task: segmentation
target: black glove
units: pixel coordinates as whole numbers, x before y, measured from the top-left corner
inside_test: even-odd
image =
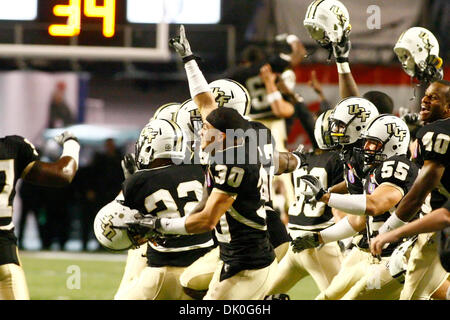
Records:
[[[344,35],[340,43],[333,43],[332,46],[333,54],[335,58],[338,63],[348,62],[349,60],[348,58],[351,47],[351,43],[349,39],[346,37]]]
[[[438,57],[432,56],[430,55],[427,59],[426,61],[427,65],[424,71],[420,71],[416,64],[416,78],[422,83],[423,83],[427,84],[435,81],[442,80],[443,78],[442,59]]]
[[[54,137],[54,139],[59,145],[63,146],[66,141],[71,140],[75,140],[78,144],[79,142],[78,138],[71,132],[69,131],[64,131],[64,132]]]
[[[152,241],[158,239],[162,237],[162,234],[156,230],[160,227],[160,219],[154,216],[150,215],[144,215],[140,213],[137,213],[132,220],[124,222],[128,227],[129,232],[133,235],[137,235]]]
[[[135,158],[135,154],[133,153],[127,153],[121,161],[121,167],[122,167],[125,179],[127,179],[136,172],[137,168]]]
[[[315,200],[318,201],[321,199],[323,195],[327,193],[327,191],[323,188],[322,184],[319,180],[319,179],[314,176],[310,175],[304,175],[299,178],[301,179],[310,187],[311,191],[311,192],[307,191],[302,193],[308,196],[308,195],[311,196],[312,195]]]
[[[298,167],[299,168],[306,166],[309,164],[306,162],[306,158],[303,152],[304,146],[303,144],[299,144],[299,145],[296,150],[295,150],[291,153],[295,155],[300,159],[300,163]]]
[[[306,231],[303,235],[298,237],[291,241],[291,244],[293,252],[296,253],[300,252],[306,249],[309,249],[319,247],[321,244],[319,240],[318,233],[316,232]]]

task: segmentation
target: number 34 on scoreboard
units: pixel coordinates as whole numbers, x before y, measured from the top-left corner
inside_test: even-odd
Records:
[[[69,0],[69,5],[55,5],[53,8],[53,12],[55,16],[68,17],[67,24],[53,24],[49,26],[48,31],[51,36],[63,36],[70,37],[79,35],[81,27],[81,10],[82,0]],[[84,13],[85,17],[103,18],[102,34],[106,37],[112,37],[115,32],[115,16],[116,0],[104,0],[103,6],[99,6],[96,4],[96,0],[84,0]]]

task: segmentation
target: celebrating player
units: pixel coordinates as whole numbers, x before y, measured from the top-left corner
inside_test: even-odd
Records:
[[[14,225],[12,221],[13,209],[13,202],[15,194],[15,187],[19,178],[32,183],[44,186],[61,187],[70,183],[77,172],[80,146],[77,139],[72,133],[66,131],[54,138],[63,148],[61,157],[53,163],[47,163],[38,160],[38,154],[34,146],[25,138],[18,136],[7,136],[0,139],[0,152],[2,179],[0,190],[3,199],[0,210],[0,300],[29,300],[29,295],[24,273],[18,255],[17,240],[14,234]]]

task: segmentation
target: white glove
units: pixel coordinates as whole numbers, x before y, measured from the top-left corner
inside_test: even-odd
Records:
[[[417,239],[417,236],[409,239],[397,247],[391,255],[389,259],[388,265],[389,271],[392,277],[398,280],[399,282],[404,283],[404,277],[407,270],[407,260],[405,254],[409,248],[413,245]]]
[[[66,141],[70,140],[74,140],[79,143],[78,139],[77,138],[72,132],[68,131],[64,131],[64,132],[54,137],[54,140],[61,146],[63,146]]]
[[[182,59],[193,55],[191,50],[190,45],[186,37],[184,25],[180,26],[179,36],[174,37],[169,40],[169,45],[174,48],[177,53],[179,54]]]

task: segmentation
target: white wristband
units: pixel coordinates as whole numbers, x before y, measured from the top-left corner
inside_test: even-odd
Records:
[[[292,34],[291,34],[287,36],[286,41],[289,45],[293,45],[291,44],[293,43],[299,40],[299,39],[296,35]]]
[[[161,226],[158,231],[161,231],[162,233],[173,234],[178,234],[187,235],[188,233],[185,227],[185,223],[187,216],[183,216],[185,217],[177,218],[161,218]]]
[[[280,92],[278,91],[277,91],[267,94],[267,101],[271,104],[275,101],[283,99],[282,98],[282,96]]]
[[[202,93],[211,91],[209,86],[204,76],[198,66],[197,62],[195,60],[191,60],[184,64],[188,80],[191,97],[193,98],[197,95]]]
[[[297,160],[297,165],[295,169],[295,170],[299,169],[302,164],[302,162],[300,158],[300,156],[299,158],[296,154],[292,153],[292,154]]]
[[[78,169],[79,158],[80,144],[76,141],[72,139],[70,139],[63,144],[63,150],[61,156],[61,157],[68,156],[73,158],[76,163]]]
[[[329,206],[348,213],[356,215],[365,215],[366,207],[366,194],[358,194],[356,195],[331,193],[329,198],[328,205]]]
[[[405,222],[398,218],[398,217],[395,212],[384,222],[384,224],[378,229],[379,234],[385,233],[392,230],[400,227],[406,224],[408,222]]]
[[[340,63],[336,63],[338,71],[338,73],[343,74],[352,72],[350,70],[349,63],[347,62],[344,62]]]
[[[338,223],[325,229],[320,232],[321,237],[324,243],[334,242],[335,241],[345,239],[353,236],[358,232],[353,229],[353,228],[349,222],[348,217],[344,217],[346,218],[341,219]]]

